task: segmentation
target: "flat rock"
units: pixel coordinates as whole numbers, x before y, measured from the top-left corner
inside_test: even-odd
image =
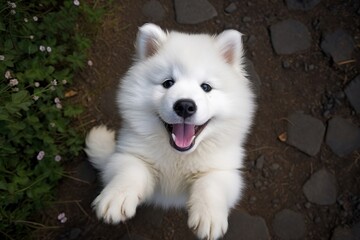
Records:
[[[240,239],[253,240],[267,240],[271,239],[267,226],[264,219],[258,216],[252,216],[247,213],[238,211],[234,211],[230,214],[229,221],[229,227],[228,231],[224,237],[224,240],[236,240]]]
[[[149,20],[154,21],[159,21],[163,19],[165,15],[165,11],[163,7],[159,1],[155,0],[150,0],[143,5],[142,12],[145,17],[149,18]]]
[[[355,237],[352,232],[351,229],[340,227],[337,227],[334,231],[331,240],[356,240]]]
[[[310,10],[316,6],[322,0],[287,0],[285,1],[287,6],[290,10],[301,10],[306,11]]]
[[[349,101],[355,110],[359,115],[360,111],[360,75],[359,75],[349,83],[345,89],[345,93]]]
[[[232,13],[236,11],[237,9],[237,7],[235,3],[230,3],[225,9],[224,11],[227,13]]]
[[[340,117],[335,117],[330,120],[329,121],[326,136],[326,143],[336,155],[342,157],[347,155],[360,147],[360,128],[355,125],[349,121]]]
[[[310,179],[305,183],[303,187],[303,191],[306,197],[310,202],[321,205],[330,205],[336,203],[337,193],[337,183],[334,175],[329,172],[324,168],[311,175]]]
[[[288,209],[284,209],[277,213],[274,218],[272,224],[274,232],[280,239],[285,240],[291,240],[304,239],[306,232],[306,227],[303,215],[301,214]]]
[[[217,16],[217,12],[216,10],[210,2],[206,0],[174,0],[176,19],[177,22],[181,24],[195,24],[203,22]]]
[[[355,46],[354,40],[353,40],[352,36],[342,29],[338,29],[333,32],[325,34],[322,40],[321,44],[321,48],[326,55],[332,58],[335,63],[351,59]]]
[[[271,40],[273,48],[277,54],[290,54],[306,50],[311,46],[311,35],[308,29],[305,25],[298,21],[293,19],[289,19],[275,24],[270,27]]]
[[[320,120],[308,115],[299,112],[295,112],[288,117],[287,138],[287,143],[297,148],[307,154],[311,156],[316,155],[319,151],[324,137],[325,131],[325,126]]]

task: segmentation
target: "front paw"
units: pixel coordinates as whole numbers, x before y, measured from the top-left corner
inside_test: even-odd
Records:
[[[97,217],[103,219],[107,223],[118,224],[116,223],[122,222],[134,216],[136,211],[136,208],[139,203],[140,199],[138,195],[130,191],[125,191],[118,189],[113,188],[111,189],[104,189],[98,197],[93,201],[92,205],[96,211]]]
[[[188,224],[189,228],[193,230],[200,239],[209,239],[213,240],[217,239],[221,237],[226,233],[228,226],[228,210],[215,209],[207,208],[205,205],[199,206],[194,206],[190,207],[189,212]]]

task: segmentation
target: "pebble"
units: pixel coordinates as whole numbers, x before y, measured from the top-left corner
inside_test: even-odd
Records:
[[[251,18],[247,16],[246,16],[244,17],[243,17],[242,21],[245,23],[251,22]]]
[[[270,27],[271,41],[274,49],[276,53],[280,55],[285,54],[292,54],[298,52],[303,51],[307,49],[311,46],[311,36],[309,31],[305,25],[298,21],[293,19],[288,19],[281,22],[275,24]]]
[[[329,172],[324,168],[311,175],[310,179],[305,183],[303,187],[303,191],[305,195],[309,202],[321,205],[331,205],[335,203],[337,198],[337,182],[334,175]]]
[[[181,24],[195,24],[203,22],[213,18],[217,16],[217,12],[213,5],[208,1],[206,0],[199,0],[195,1],[189,0],[174,0],[175,11],[176,17],[176,21]]]
[[[352,106],[359,115],[360,111],[360,75],[359,75],[351,81],[346,87],[345,90],[344,89],[347,98],[351,104]]]
[[[308,115],[299,112],[295,112],[288,117],[287,138],[287,143],[297,148],[307,154],[311,156],[315,155],[319,152],[323,139],[325,132],[325,126],[320,120]]]
[[[278,171],[276,170],[280,169],[280,165],[277,163],[273,163],[270,167],[271,170],[274,171]]]
[[[352,59],[352,54],[354,50],[355,46],[352,36],[342,29],[339,29],[335,31],[330,33],[325,34],[321,42],[321,48],[326,55],[332,58],[335,63],[337,63],[343,61]]]
[[[287,60],[283,60],[282,63],[282,67],[285,69],[289,69],[290,67],[290,62]]]
[[[310,10],[316,6],[316,5],[320,3],[321,0],[287,0],[285,1],[287,6],[290,10],[299,10],[306,11]]]
[[[306,228],[304,218],[302,214],[293,211],[289,209],[284,209],[275,214],[272,224],[274,232],[280,239],[285,240],[291,240],[304,239],[306,232]]]
[[[335,117],[329,120],[328,127],[325,140],[327,144],[335,154],[341,157],[345,156],[349,154],[360,147],[360,128],[355,125],[349,121],[340,117]]]
[[[163,7],[159,1],[155,0],[151,0],[147,2],[146,2],[143,7],[142,10],[143,15],[148,18],[152,21],[157,22],[155,21],[160,21],[164,18],[165,14],[165,11]]]
[[[247,213],[238,211],[234,211],[230,214],[229,221],[229,226],[228,231],[224,237],[224,240],[238,239],[255,240],[269,240],[271,239],[268,228],[265,221],[262,217],[256,216],[252,216]]]
[[[231,3],[225,8],[225,12],[230,14],[231,13],[235,12],[237,9],[237,7],[235,3]]]

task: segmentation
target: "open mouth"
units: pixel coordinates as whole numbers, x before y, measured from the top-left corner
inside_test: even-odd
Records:
[[[196,137],[199,135],[206,126],[208,124],[209,120],[207,122],[202,125],[198,125],[182,123],[178,124],[169,124],[165,122],[164,123],[165,127],[167,130],[170,136],[170,142],[171,146],[175,148],[177,150],[183,152],[188,150],[192,148],[195,142]]]

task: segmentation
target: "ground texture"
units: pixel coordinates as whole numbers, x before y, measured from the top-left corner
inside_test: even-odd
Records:
[[[224,239],[260,240],[265,239],[321,239],[341,240],[360,239],[360,63],[360,0],[343,1],[327,0],[255,0],[251,1],[163,0],[137,1],[115,1],[109,9],[96,36],[88,65],[77,77],[78,85],[73,90],[78,94],[72,98],[86,107],[86,112],[79,124],[86,124],[87,128],[102,123],[114,128],[121,126],[120,118],[117,113],[114,99],[119,80],[130,65],[134,51],[133,44],[138,27],[146,22],[154,22],[165,28],[193,32],[217,33],[232,27],[243,33],[249,72],[257,93],[258,110],[254,126],[247,145],[246,166],[243,170],[247,180],[247,188],[243,198],[232,212],[229,221],[229,229]],[[113,226],[104,224],[97,220],[91,208],[91,203],[101,189],[97,175],[84,156],[65,164],[69,176],[63,180],[57,190],[57,201],[53,207],[43,212],[36,220],[56,228],[37,230],[35,236],[39,239],[196,239],[187,226],[187,213],[181,210],[164,211],[144,206],[139,208],[135,217],[124,224]],[[63,211],[68,221],[61,223],[57,218]]]

